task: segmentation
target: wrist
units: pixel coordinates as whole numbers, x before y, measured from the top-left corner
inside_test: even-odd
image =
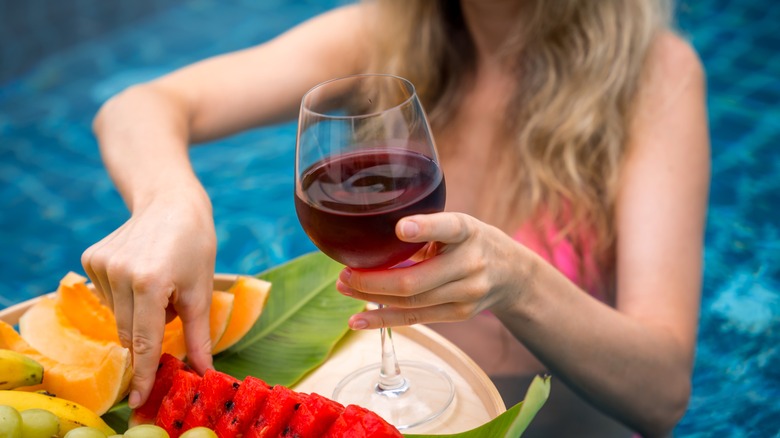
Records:
[[[212,206],[210,198],[201,184],[193,176],[189,178],[168,178],[156,181],[136,190],[126,200],[131,213],[142,211],[155,205],[162,205],[168,207],[174,206],[178,209],[193,210],[200,210],[212,215]]]

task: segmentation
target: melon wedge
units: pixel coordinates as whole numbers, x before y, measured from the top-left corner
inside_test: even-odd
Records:
[[[220,340],[214,345],[213,354],[220,353],[236,343],[246,335],[258,319],[267,301],[272,283],[254,277],[240,276],[227,291],[235,296],[234,309],[225,331]]]
[[[235,309],[235,297],[232,293],[221,291],[213,291],[210,309],[210,334],[212,345],[216,345],[220,341],[224,334]],[[166,325],[162,345],[162,353],[167,353],[179,359],[183,359],[186,355],[186,345],[184,335],[183,323],[179,317],[176,317]]]
[[[86,278],[73,272],[69,272],[60,282],[57,292],[57,304],[61,308],[63,316],[78,330],[92,339],[120,344],[116,327],[116,321],[112,310],[104,304],[88,286]]]
[[[16,351],[27,355],[41,363],[44,368],[44,378],[42,384],[22,389],[29,390],[44,390],[61,398],[79,403],[100,415],[106,412],[117,402],[125,397],[132,377],[131,356],[127,349],[115,345],[107,344],[104,352],[84,352],[84,359],[89,354],[96,354],[100,359],[93,358],[89,361],[95,365],[86,365],[86,362],[78,363],[64,363],[43,354],[28,343],[7,323],[0,321],[0,347]],[[50,326],[48,330],[52,333],[60,329]],[[74,344],[73,348],[80,348]]]

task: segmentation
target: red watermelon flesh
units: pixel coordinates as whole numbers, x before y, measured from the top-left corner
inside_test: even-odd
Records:
[[[357,438],[403,438],[403,435],[393,426],[373,412],[356,405],[348,405],[345,409],[323,436],[323,438],[340,438],[344,437]]]
[[[184,432],[184,421],[189,410],[193,403],[193,399],[199,385],[202,380],[202,377],[192,372],[181,370],[177,370],[174,375],[173,383],[168,393],[163,399],[155,423],[167,431],[171,438],[178,438],[180,434]]]
[[[145,403],[141,406],[132,411],[129,420],[129,427],[140,424],[154,424],[163,399],[170,389],[173,383],[174,375],[177,370],[191,371],[191,369],[181,360],[165,352],[161,357],[152,389]]]
[[[240,386],[240,382],[236,378],[224,373],[210,369],[205,372],[193,399],[193,403],[184,420],[183,431],[199,426],[214,429],[217,421],[225,412],[227,407],[226,403],[232,403],[233,398]]]
[[[255,420],[244,433],[244,438],[261,438],[276,437],[280,436],[288,424],[289,420],[300,405],[306,395],[294,391],[281,385],[275,385]]]
[[[293,438],[311,438],[320,437],[340,415],[344,410],[344,406],[337,402],[315,393],[311,393],[304,400],[291,418],[288,426],[284,431],[283,436]]]
[[[262,380],[252,376],[247,376],[241,384],[236,393],[231,403],[227,404],[225,413],[220,417],[215,426],[214,430],[220,438],[234,438],[244,431],[251,422],[255,419],[262,408],[268,396],[271,392],[271,387]]]

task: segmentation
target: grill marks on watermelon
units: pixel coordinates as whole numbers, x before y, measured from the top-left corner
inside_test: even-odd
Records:
[[[219,418],[214,430],[220,438],[234,438],[238,436],[251,424],[265,404],[267,398],[271,392],[271,387],[262,380],[252,376],[247,376],[239,388],[231,402],[226,406],[226,410],[223,416]]]
[[[130,426],[141,424],[153,424],[156,420],[157,415],[163,400],[173,384],[175,372],[181,370],[188,371],[194,373],[189,366],[177,358],[169,354],[165,353],[161,356],[152,390],[145,403],[141,406],[135,409],[131,414],[129,421]]]
[[[345,409],[323,436],[323,438],[341,438],[345,437],[356,438],[403,438],[403,435],[393,426],[388,423],[375,413],[357,405],[348,405]]]
[[[313,438],[322,436],[335,421],[344,410],[344,406],[337,402],[315,393],[312,393],[307,396],[294,413],[289,422],[288,426],[284,430],[282,436],[286,438]]]
[[[219,418],[225,413],[229,406],[232,406],[232,401],[240,386],[240,382],[235,378],[227,374],[212,370],[207,370],[204,374],[193,399],[192,407],[189,410],[184,420],[183,431],[200,426],[207,427],[213,430]]]
[[[291,417],[298,408],[304,399],[305,394],[299,393],[281,385],[277,385],[272,388],[271,392],[255,420],[244,433],[244,438],[258,438],[277,437],[281,435],[285,429]]]
[[[174,380],[169,392],[163,399],[157,417],[155,424],[165,429],[169,434],[171,438],[176,438],[184,432],[184,421],[191,406],[199,385],[202,380],[202,377],[192,372],[181,370],[177,370],[174,375]]]

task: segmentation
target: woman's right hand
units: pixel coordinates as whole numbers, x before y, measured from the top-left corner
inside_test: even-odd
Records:
[[[201,374],[212,365],[209,319],[210,300],[213,289],[213,279],[216,250],[216,238],[210,201],[202,188],[198,191],[184,190],[159,193],[146,206],[134,209],[131,218],[115,231],[87,249],[82,256],[82,265],[98,291],[113,310],[121,343],[132,350],[134,372],[129,400],[130,408],[137,407],[145,401],[152,387],[160,357],[165,323],[176,315],[181,317],[185,336],[188,361]]]

